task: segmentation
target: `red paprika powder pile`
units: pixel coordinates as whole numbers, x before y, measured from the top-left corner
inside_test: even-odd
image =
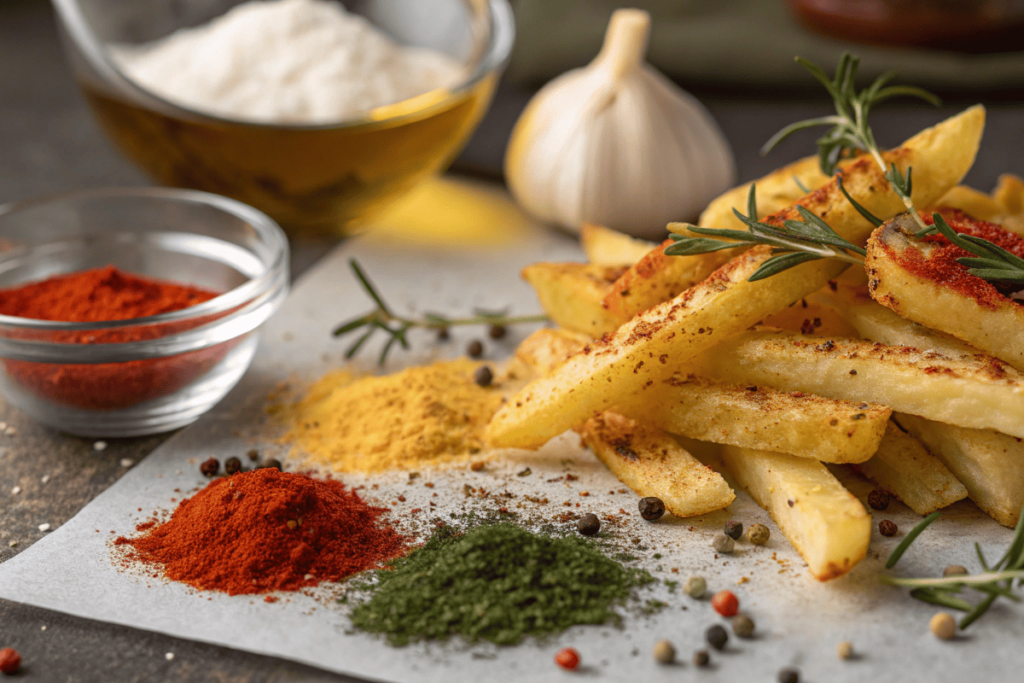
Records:
[[[190,499],[182,501],[167,522],[139,524],[140,535],[134,538],[120,537],[113,543],[128,548],[128,559],[155,566],[170,580],[187,583],[198,589],[222,591],[231,595],[263,593],[278,590],[295,590],[328,581],[338,581],[360,571],[379,567],[383,562],[404,553],[410,540],[382,518],[387,509],[371,506],[338,481],[316,479],[271,468],[263,468],[215,480]]]
[[[0,291],[0,314],[40,320],[71,322],[100,322],[129,320],[167,313],[190,307],[216,297],[216,292],[188,285],[145,278],[108,267],[62,275]],[[92,365],[5,361],[6,370],[21,386],[46,399],[78,408],[105,410],[130,407],[177,391],[218,362],[230,347],[230,343],[167,358]],[[214,318],[98,331],[70,331],[47,334],[46,341],[70,344],[125,343],[157,338],[195,327]]]

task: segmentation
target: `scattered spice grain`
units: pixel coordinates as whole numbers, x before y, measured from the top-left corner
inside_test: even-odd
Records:
[[[879,531],[882,536],[892,537],[898,534],[898,526],[892,521],[887,519],[879,522]]]
[[[488,332],[488,336],[493,340],[498,340],[503,339],[507,333],[507,329],[504,325],[494,324],[489,327]]]
[[[709,653],[705,650],[698,650],[694,652],[693,659],[693,664],[698,667],[704,667],[708,665],[710,661]]]
[[[873,510],[883,511],[887,508],[890,502],[890,495],[885,491],[878,489],[873,489],[868,496],[868,504]]]
[[[595,536],[600,530],[601,525],[599,519],[594,513],[587,513],[580,518],[577,522],[577,531],[584,536]]]
[[[841,641],[837,646],[837,656],[841,659],[848,660],[853,658],[854,654],[853,644],[849,641]]]
[[[554,658],[557,665],[562,668],[568,670],[577,670],[580,660],[579,654],[574,648],[563,648],[557,652]]]
[[[216,476],[220,468],[220,464],[218,460],[211,457],[201,463],[200,468],[200,472],[207,477],[212,477]]]
[[[949,565],[944,568],[943,573],[943,577],[958,576],[964,575],[968,575],[969,572],[966,567],[959,565]]]
[[[482,342],[478,340],[473,340],[467,344],[466,351],[467,355],[472,358],[480,358],[483,354],[484,348]]]
[[[770,531],[767,526],[755,522],[747,531],[747,539],[754,545],[762,546],[766,544],[770,538]]]
[[[783,668],[778,672],[777,679],[778,683],[799,683],[800,679],[800,671],[794,668]]]
[[[684,586],[684,590],[686,594],[693,598],[698,599],[703,597],[706,591],[706,582],[704,578],[699,576],[690,576],[687,580]]]
[[[733,631],[738,637],[745,638],[752,638],[755,630],[755,625],[752,619],[748,615],[738,614],[731,619],[731,626]]]
[[[723,533],[734,540],[738,540],[741,536],[743,532],[743,524],[739,522],[730,520],[731,521],[726,522]]]
[[[483,365],[476,369],[473,375],[474,382],[481,387],[487,387],[491,385],[494,377],[493,373],[489,366]]]
[[[739,603],[738,598],[730,591],[724,590],[716,593],[712,598],[711,603],[716,612],[725,617],[732,617],[736,615],[738,611]]]
[[[653,656],[656,662],[667,665],[675,662],[676,655],[676,651],[673,645],[667,640],[660,640],[655,645],[653,651]]]
[[[721,625],[715,624],[708,628],[705,633],[705,637],[708,643],[716,650],[723,650],[728,641],[728,635],[726,631]]]
[[[724,554],[731,554],[735,548],[735,541],[730,537],[723,533],[719,533],[714,537],[712,545],[716,552]]]
[[[939,612],[932,617],[929,626],[932,633],[938,638],[945,640],[949,640],[954,638],[956,634],[956,623],[953,617],[947,612]]]
[[[645,497],[640,500],[638,504],[639,511],[643,519],[650,521],[654,521],[659,519],[665,514],[665,507],[664,503],[660,498],[654,497]]]
[[[5,647],[0,650],[0,673],[7,675],[14,675],[18,673],[21,663],[21,654],[16,650],[9,647]]]
[[[235,457],[229,457],[225,462],[225,471],[228,476],[232,475],[237,473],[241,471],[241,462],[239,458]]]
[[[281,461],[275,458],[271,458],[264,461],[260,467],[260,468],[265,469],[275,469],[281,472],[282,468],[282,464]]]

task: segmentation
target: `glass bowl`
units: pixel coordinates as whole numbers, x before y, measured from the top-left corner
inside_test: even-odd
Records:
[[[66,51],[75,75],[100,125],[121,151],[160,184],[199,189],[235,198],[266,212],[293,235],[346,235],[358,230],[358,226],[428,177],[445,169],[465,144],[491,102],[496,83],[510,53],[515,31],[509,0],[345,0],[346,10],[361,14],[399,43],[436,49],[465,64],[467,75],[460,84],[365,112],[354,119],[319,125],[252,123],[205,114],[168,102],[130,81],[110,58],[109,45],[148,43],[183,27],[201,25],[241,2],[235,0],[52,0]]]
[[[56,322],[0,315],[0,390],[9,402],[43,424],[80,436],[119,437],[159,433],[189,424],[219,401],[236,384],[250,364],[258,342],[258,327],[276,311],[288,292],[288,240],[278,226],[263,213],[233,200],[197,191],[153,188],[93,190],[0,206],[0,288],[6,289],[57,275],[109,266],[148,278],[193,285],[221,294],[191,308],[133,320],[91,323]]]

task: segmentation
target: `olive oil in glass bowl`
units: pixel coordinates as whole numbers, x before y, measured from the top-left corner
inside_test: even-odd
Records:
[[[465,144],[489,106],[498,79],[510,53],[515,30],[508,0],[345,0],[345,9],[364,16],[398,43],[435,49],[457,60],[465,67],[465,76],[459,84],[364,112],[349,120],[323,124],[266,123],[236,120],[183,107],[152,93],[128,78],[111,58],[111,47],[147,43],[161,39],[181,28],[203,25],[242,2],[237,0],[52,0],[70,65],[100,125],[121,152],[160,185],[198,189],[234,198],[265,212],[293,236],[336,236],[350,234],[425,178],[444,171]]]

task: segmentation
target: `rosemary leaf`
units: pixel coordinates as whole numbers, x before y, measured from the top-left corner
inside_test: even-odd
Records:
[[[885,569],[890,569],[895,566],[898,561],[918,536],[933,522],[940,517],[940,512],[936,511],[926,517],[907,534],[892,552],[885,565]]]

